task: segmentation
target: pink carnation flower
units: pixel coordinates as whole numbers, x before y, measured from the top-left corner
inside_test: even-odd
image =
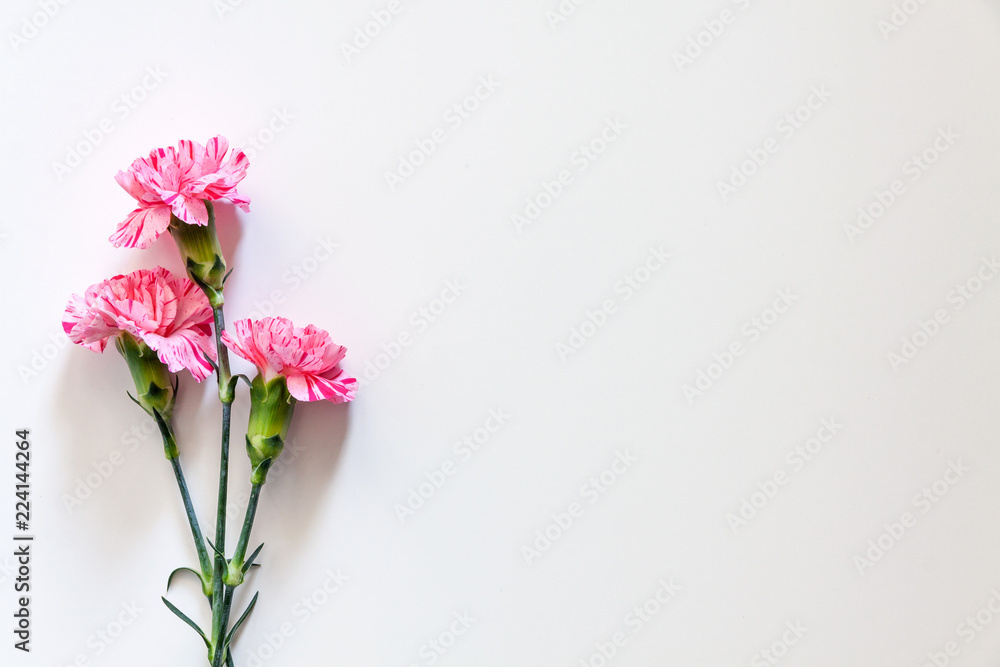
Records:
[[[301,328],[295,327],[289,319],[278,317],[267,317],[261,320],[239,320],[232,325],[235,337],[226,330],[221,337],[223,343],[236,354],[255,364],[266,383],[280,376],[285,377],[288,391],[296,399],[302,401],[328,400],[338,404],[354,399],[358,380],[345,376],[339,365],[346,353],[346,348],[334,343],[327,332],[312,325]]]
[[[109,240],[117,247],[146,248],[168,228],[172,214],[185,223],[204,226],[208,223],[208,213],[204,200],[227,199],[245,211],[249,211],[249,199],[239,194],[235,188],[246,175],[248,160],[242,150],[234,150],[226,160],[229,143],[224,137],[218,136],[210,139],[206,147],[189,140],[181,140],[177,148],[171,147],[155,149],[146,157],[137,158],[127,170],[118,172],[115,179],[139,204],[120,225]]]
[[[63,329],[72,341],[98,352],[103,352],[110,338],[124,331],[147,344],[172,373],[187,368],[199,383],[212,373],[213,367],[209,359],[216,360],[216,355],[211,336],[212,310],[204,293],[191,281],[185,278],[175,278],[165,269],[158,267],[152,271],[141,269],[127,275],[119,275],[90,287],[82,297],[74,294],[67,305],[63,321]]]

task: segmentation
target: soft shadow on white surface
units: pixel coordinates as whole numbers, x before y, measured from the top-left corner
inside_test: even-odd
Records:
[[[263,541],[278,540],[286,544],[297,544],[309,541],[317,528],[314,524],[315,515],[324,507],[323,499],[334,477],[343,449],[349,425],[349,405],[334,405],[322,401],[297,404],[285,449],[269,476],[262,494],[262,520],[254,532],[265,537]]]

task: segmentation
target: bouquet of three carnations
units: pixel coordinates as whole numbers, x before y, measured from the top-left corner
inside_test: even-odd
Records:
[[[116,175],[116,181],[139,203],[109,239],[117,247],[146,248],[167,231],[174,238],[188,277],[176,277],[161,267],[118,275],[90,287],[82,296],[72,295],[62,323],[71,341],[101,353],[111,341],[125,359],[135,384],[134,401],[155,420],[162,436],[165,455],[173,469],[198,556],[199,568],[177,568],[168,579],[181,570],[196,574],[211,607],[211,628],[204,629],[164,597],[166,606],[199,634],[206,645],[211,667],[234,664],[231,647],[235,634],[257,601],[257,594],[235,622],[231,615],[234,593],[263,547],[246,554],[259,498],[269,470],[282,451],[297,401],[347,402],[353,398],[358,384],[339,367],[346,351],[323,330],[310,325],[301,329],[282,317],[237,321],[227,331],[223,312],[225,284],[229,275],[216,231],[213,202],[224,199],[249,212],[249,199],[236,191],[246,173],[249,161],[241,150],[230,151],[226,138],[214,137],[205,146],[189,141],[150,152]],[[172,428],[178,383],[175,374],[187,370],[199,382],[216,373],[221,411],[220,471],[214,542],[203,536],[181,467],[180,450]],[[249,501],[243,526],[231,555],[227,556],[226,527],[231,409],[240,379],[249,385],[250,413],[245,440],[251,468]],[[230,373],[228,349],[254,364],[258,372],[254,379]]]

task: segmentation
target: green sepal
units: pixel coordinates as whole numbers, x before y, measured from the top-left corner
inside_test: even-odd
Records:
[[[164,363],[160,361],[156,353],[144,342],[125,332],[121,332],[115,339],[115,346],[126,361],[136,389],[136,396],[129,395],[142,409],[152,416],[154,410],[159,411],[168,422],[173,412],[176,393],[176,378],[171,378],[171,374]]]
[[[189,258],[185,267],[189,277],[201,288],[208,298],[210,305],[214,308],[220,307],[224,304],[223,287],[221,281],[217,288],[211,284],[201,276],[209,276],[223,272],[226,268],[225,263],[218,254],[210,267],[206,267],[204,263],[195,262]]]
[[[218,308],[224,305],[224,299],[221,286],[217,289],[209,284],[199,276],[203,268],[198,264],[189,260],[186,265],[186,269],[188,276],[206,295],[212,308]]]
[[[266,381],[262,374],[258,374],[251,383],[251,406],[246,436],[247,450],[253,472],[252,482],[262,484],[266,478],[267,470],[270,465],[282,452],[289,428],[296,402],[287,389],[286,379],[281,375]],[[262,467],[265,461],[269,461],[266,467]]]
[[[172,385],[168,388],[157,386],[154,382],[150,382],[146,392],[143,395],[147,402],[156,405],[161,402],[166,403],[169,399],[174,390]]]
[[[267,474],[274,460],[268,457],[255,466],[251,474],[251,483],[254,484],[263,485],[266,481]],[[251,449],[248,439],[248,451]],[[253,456],[251,453],[251,460],[253,460]]]
[[[216,230],[214,207],[210,200],[203,200],[207,210],[208,218],[206,225],[189,224],[172,215],[168,230],[175,241],[190,279],[204,291],[213,308],[220,307],[224,301],[222,292],[227,269]]]
[[[174,605],[167,600],[166,598],[161,596],[161,599],[168,608],[183,621],[196,631],[203,640],[208,648],[211,649],[211,643],[200,627],[191,619]]]

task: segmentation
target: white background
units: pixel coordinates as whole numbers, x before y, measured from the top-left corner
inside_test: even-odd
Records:
[[[201,641],[160,603],[168,571],[197,563],[169,468],[148,420],[127,398],[128,371],[113,349],[101,356],[66,343],[59,323],[68,295],[116,273],[159,264],[181,271],[168,237],[146,251],[114,249],[106,240],[133,205],[112,175],[155,147],[222,134],[248,151],[250,214],[220,205],[220,233],[232,268],[226,307],[228,321],[270,311],[325,328],[348,349],[347,371],[370,379],[350,406],[299,405],[284,466],[266,485],[252,546],[265,540],[262,563],[238,599],[260,589],[260,602],[237,642],[235,664],[382,666],[764,665],[768,649],[786,666],[854,666],[989,665],[1000,655],[1000,620],[987,606],[1000,587],[1000,459],[997,453],[1000,284],[989,261],[1000,253],[1000,7],[987,0],[889,2],[587,2],[560,16],[557,2],[401,2],[368,44],[357,36],[387,3],[221,2],[69,2],[8,0],[1,16],[0,264],[5,292],[3,419],[7,442],[0,465],[0,630],[3,665],[204,665]],[[214,508],[219,410],[213,387],[184,376],[176,415],[183,460],[206,531]],[[32,429],[32,653],[12,649],[14,430]],[[241,436],[248,408],[245,392],[235,405],[232,492],[235,536],[248,483]],[[385,178],[439,127],[445,138],[400,185]],[[169,597],[206,626],[209,613],[192,579],[180,578]],[[510,416],[471,459],[454,450],[498,409]],[[448,460],[454,471],[411,517],[398,511]],[[601,494],[583,488],[620,454],[635,461]],[[819,433],[829,441],[804,465],[786,456]],[[540,194],[564,169],[572,179],[553,201]],[[582,510],[567,529],[549,525],[575,501]],[[647,602],[670,579],[680,588],[668,603]],[[672,254],[665,266],[646,271],[650,247]],[[591,328],[587,316],[610,298],[615,311]],[[461,294],[442,311],[438,298],[451,280]],[[446,114],[455,104],[476,108],[458,125]],[[609,661],[599,653],[618,631],[624,641]],[[851,232],[861,206],[882,215]],[[474,619],[460,637],[449,636],[456,615]],[[631,611],[645,602],[654,613],[639,625]],[[646,281],[626,299],[625,275]],[[731,360],[723,353],[736,341],[744,352]],[[387,357],[401,333],[411,342]],[[724,197],[718,183],[743,183]],[[831,440],[821,421],[841,424]],[[926,171],[911,162],[926,151]]]

